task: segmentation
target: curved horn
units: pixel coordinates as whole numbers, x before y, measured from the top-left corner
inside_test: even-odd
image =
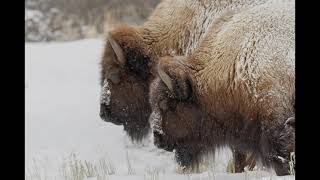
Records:
[[[122,49],[114,39],[113,39],[111,34],[109,32],[107,38],[109,42],[117,57],[118,62],[122,65],[126,64],[125,63],[125,57]]]
[[[161,79],[166,85],[170,91],[173,91],[173,87],[171,79],[167,73],[165,73],[158,65],[158,73]]]
[[[295,117],[291,117],[286,120],[285,125],[295,126]]]

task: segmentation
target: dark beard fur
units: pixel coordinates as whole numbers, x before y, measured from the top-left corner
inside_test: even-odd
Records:
[[[124,125],[124,129],[126,133],[129,137],[132,142],[135,143],[140,143],[149,135],[151,131],[150,124],[148,123],[144,125],[132,124],[131,125],[129,124]]]

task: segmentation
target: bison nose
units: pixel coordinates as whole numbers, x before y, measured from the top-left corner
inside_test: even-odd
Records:
[[[111,121],[110,120],[110,118],[111,112],[110,107],[105,104],[100,104],[100,111],[99,116],[100,114],[101,119],[107,122]]]
[[[103,103],[101,103],[100,106],[100,112],[99,114],[102,120],[104,120],[106,122],[110,122],[116,125],[121,125],[124,123],[119,119],[111,116],[111,110],[110,106]]]

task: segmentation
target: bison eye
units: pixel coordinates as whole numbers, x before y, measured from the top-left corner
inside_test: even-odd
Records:
[[[163,100],[159,102],[159,108],[164,111],[168,109],[167,102],[164,100]]]
[[[109,73],[107,77],[112,83],[117,84],[120,82],[120,78],[118,73],[110,73],[110,75]]]
[[[170,102],[169,100],[168,107],[169,108],[172,110],[176,110],[175,109],[177,105],[177,101],[173,100],[171,100]]]

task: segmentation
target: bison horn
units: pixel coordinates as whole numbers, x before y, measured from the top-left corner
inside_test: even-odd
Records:
[[[295,124],[295,117],[291,117],[287,119],[285,123],[285,125],[287,125],[294,126]]]
[[[160,69],[158,65],[158,73],[162,81],[163,81],[170,91],[173,91],[173,88],[171,79],[168,74],[164,72],[161,68]]]
[[[107,38],[111,46],[117,57],[118,62],[122,65],[126,64],[125,63],[125,57],[122,49],[114,39],[113,39],[111,34],[109,32],[108,37],[109,38]]]

